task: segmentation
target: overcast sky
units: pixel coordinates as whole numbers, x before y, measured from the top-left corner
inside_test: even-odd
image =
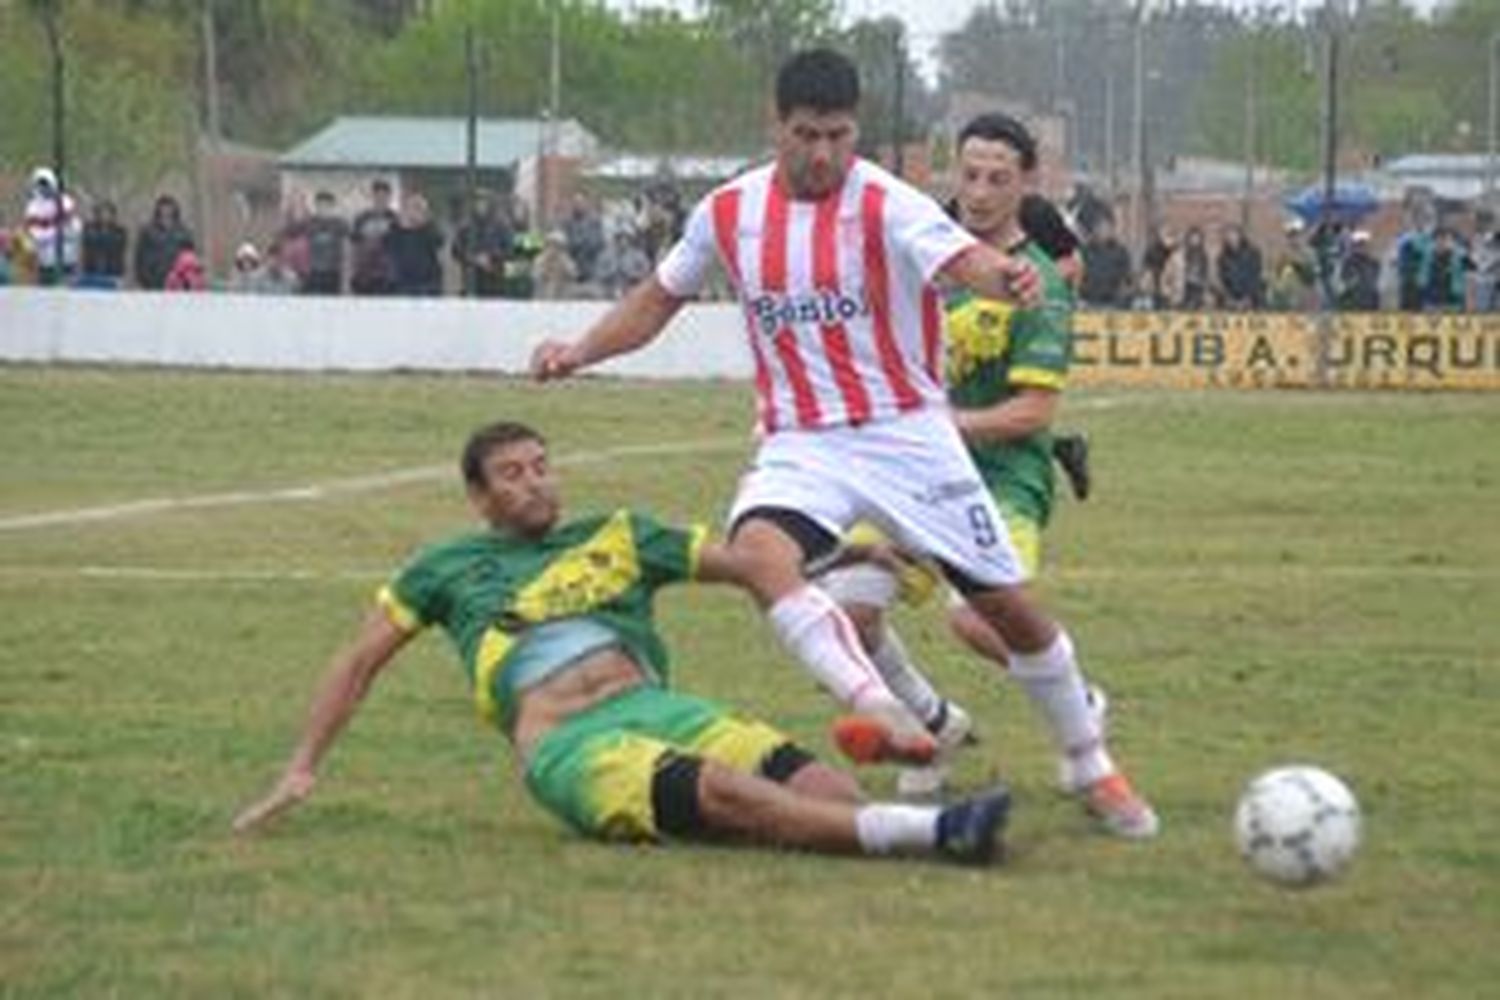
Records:
[[[842,0],[841,6],[846,20],[852,20],[893,15],[903,19],[909,33],[911,51],[926,71],[932,68],[931,53],[941,35],[961,26],[969,13],[982,0]],[[688,13],[696,8],[695,0],[607,0],[612,6],[624,8],[672,7]],[[1311,8],[1320,5],[1320,0],[1213,0],[1223,6],[1243,9],[1289,3],[1294,8]],[[1428,12],[1443,0],[1404,0],[1409,5]]]
[[[929,46],[935,43],[938,36],[961,25],[971,10],[978,5],[975,0],[843,0],[842,6],[846,18],[877,17],[892,14],[902,18],[914,36],[914,42],[922,42]],[[1214,0],[1221,6],[1244,9],[1290,3],[1293,8],[1311,8],[1319,5],[1318,0]],[[1436,0],[1407,0],[1407,4],[1426,11],[1434,8]],[[680,3],[682,9],[691,9],[692,3]]]
[[[912,36],[913,48],[930,48],[942,34],[959,26],[981,0],[841,0],[845,19],[874,18],[891,13],[904,21]],[[1259,7],[1290,3],[1294,7],[1318,7],[1321,0],[1214,0],[1223,7]],[[693,0],[608,0],[615,7],[675,7],[679,10],[693,10],[696,5]],[[1443,0],[1406,0],[1407,6],[1415,6],[1422,10],[1430,10]]]

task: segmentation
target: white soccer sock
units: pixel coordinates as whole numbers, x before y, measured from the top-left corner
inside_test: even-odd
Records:
[[[860,645],[855,628],[841,609],[821,589],[808,585],[781,598],[768,611],[768,619],[781,642],[838,701],[849,707],[864,710],[899,704]]]
[[[939,809],[932,807],[878,803],[860,807],[855,814],[857,834],[862,849],[866,854],[882,855],[905,851],[920,851],[931,850],[936,846]]]
[[[1072,764],[1076,781],[1086,786],[1115,771],[1115,765],[1103,743],[1103,736],[1096,714],[1089,708],[1085,682],[1077,664],[1072,643],[1060,628],[1054,641],[1042,651],[1026,654],[1011,652],[1011,675],[1021,684],[1047,721],[1056,743]]]
[[[871,658],[889,689],[929,728],[942,717],[944,700],[913,662],[899,635],[888,625],[884,625],[879,647],[871,653]]]

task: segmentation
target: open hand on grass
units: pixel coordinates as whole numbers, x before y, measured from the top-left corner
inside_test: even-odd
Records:
[[[282,813],[298,805],[312,793],[317,777],[309,771],[295,771],[284,774],[270,793],[241,812],[232,823],[235,834],[245,834],[257,830]]]

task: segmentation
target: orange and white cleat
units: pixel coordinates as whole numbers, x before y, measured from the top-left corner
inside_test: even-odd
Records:
[[[1145,799],[1135,791],[1123,773],[1117,771],[1094,782],[1081,790],[1079,794],[1088,812],[1097,818],[1107,832],[1125,839],[1144,840],[1154,838],[1160,831],[1160,821],[1155,811]]]
[[[938,741],[926,731],[907,731],[884,719],[872,715],[856,714],[841,717],[835,720],[831,728],[833,740],[845,757],[855,764],[868,765],[887,763],[910,765],[926,765],[932,763],[938,753]]]

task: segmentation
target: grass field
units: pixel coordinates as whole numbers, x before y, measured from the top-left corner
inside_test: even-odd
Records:
[[[747,452],[749,397],[738,385],[596,383],[544,388],[480,378],[298,377],[0,368],[0,994],[10,996],[567,997],[1493,997],[1500,960],[1500,396],[1092,392],[1071,397],[1066,421],[1094,436],[1096,498],[1062,506],[1043,589],[1113,698],[1117,747],[1164,814],[1165,834],[1149,846],[1107,841],[1051,789],[1051,755],[1024,699],[957,651],[931,615],[904,612],[910,643],[979,718],[985,741],[961,768],[967,787],[1004,772],[1019,789],[1012,865],[988,871],[711,848],[627,849],[585,843],[565,833],[524,797],[501,741],[474,723],[459,670],[442,639],[423,639],[385,677],[329,761],[317,797],[265,836],[240,842],[226,835],[234,809],[269,785],[296,734],[312,684],[386,572],[417,544],[467,523],[452,459],[470,427],[498,415],[526,418],[551,433],[574,511],[631,503],[677,519],[717,520]],[[1257,769],[1288,760],[1316,761],[1349,779],[1366,808],[1367,845],[1346,881],[1308,893],[1277,890],[1250,877],[1230,846],[1229,814],[1240,784]],[[680,684],[764,714],[823,752],[828,705],[778,652],[747,601],[730,592],[678,590],[661,602]]]

